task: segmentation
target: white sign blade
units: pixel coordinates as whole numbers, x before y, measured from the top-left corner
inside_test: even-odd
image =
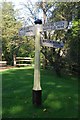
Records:
[[[58,21],[60,22],[55,22],[54,25],[56,30],[65,29],[66,28],[68,24],[67,21]]]
[[[68,24],[67,21],[58,21],[60,22],[56,22],[48,23],[43,25],[43,31],[50,30],[61,30],[66,28]]]
[[[42,46],[53,47],[53,44],[52,43],[42,42]]]
[[[41,45],[44,46],[57,48],[62,48],[64,46],[63,42],[59,42],[51,40],[41,40]]]
[[[34,26],[27,26],[29,27],[24,27],[19,30],[19,36],[34,36],[35,35],[34,32]]]

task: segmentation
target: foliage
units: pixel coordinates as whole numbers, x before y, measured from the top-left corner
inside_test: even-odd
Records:
[[[3,2],[2,7],[2,18],[3,18],[1,26],[2,32],[2,53],[3,57],[2,55],[3,60],[6,60],[9,65],[13,65],[13,55],[16,54],[18,56],[34,56],[34,52],[32,51],[34,51],[33,38],[32,39],[31,43],[30,40],[26,37],[20,37],[18,34],[19,30],[21,27],[21,22],[17,21],[15,14],[16,14],[16,11],[14,11],[14,7],[11,2]]]
[[[24,37],[24,42],[21,46],[18,52],[17,56],[23,56],[26,57],[24,56],[31,57],[33,58],[34,56],[34,38],[32,37],[30,38]]]
[[[56,71],[60,72],[62,67],[63,69],[65,65],[66,67],[66,62],[67,64],[67,66],[73,66],[73,64],[77,65],[76,68],[78,67],[78,70],[75,71],[78,72],[80,68],[79,67],[79,63],[78,65],[79,60],[78,59],[80,55],[79,54],[80,49],[79,44],[79,30],[80,32],[79,23],[80,25],[79,14],[80,10],[79,7],[80,5],[76,2],[69,3],[67,2],[57,2],[59,3],[55,3],[54,9],[53,9],[51,17],[50,16],[49,21],[53,21],[52,22],[64,20],[68,21],[68,25],[69,24],[71,20],[72,24],[72,28],[68,28],[65,30],[55,31],[52,36],[50,32],[48,35],[48,37],[50,33],[50,37],[48,38],[50,39],[61,41],[65,44],[64,45],[63,49],[57,49],[57,50],[53,48],[53,56],[52,53],[52,48],[51,51],[47,49],[47,55],[46,59],[48,59],[51,65],[52,66],[54,67]],[[60,56],[61,51],[63,54]],[[52,57],[48,57],[50,56],[50,52]],[[45,53],[44,55],[46,56]]]
[[[13,6],[11,2],[7,3],[8,2],[3,2],[2,5],[2,27],[1,25],[2,31],[2,46],[3,50],[2,48],[2,53],[4,57],[3,57],[6,61],[7,59],[8,64],[12,64],[12,60],[14,51],[14,49],[18,44],[19,46],[20,39],[19,41],[18,32],[19,27],[20,29],[21,24],[17,22],[15,18]]]

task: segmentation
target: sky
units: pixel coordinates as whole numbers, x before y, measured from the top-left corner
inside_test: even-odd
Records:
[[[29,1],[31,1],[33,3],[37,2],[39,0],[2,0],[8,2],[12,2],[16,7],[17,9],[19,7],[21,3],[25,3]]]
[[[29,20],[29,24],[35,23],[34,22],[35,18],[35,16],[33,20],[29,15],[29,11],[28,10],[24,8],[25,7],[20,4],[26,4],[26,3],[31,1],[34,5],[36,1],[37,2],[44,1],[48,2],[50,0],[0,0],[1,1],[12,2],[14,6],[15,11],[16,10],[19,10],[18,14],[16,18],[19,20],[20,19],[21,20],[22,19],[24,20],[22,20],[24,25],[27,25]],[[39,19],[42,19],[43,22],[43,13],[40,9],[40,13],[39,11],[38,14],[34,15]],[[37,11],[36,7],[35,6],[33,10],[32,8],[33,11]],[[30,21],[29,19],[30,17]],[[32,21],[32,22],[31,23],[31,21]]]
[[[31,1],[35,3],[37,0],[5,0],[3,1],[12,2],[16,4],[19,4],[21,2],[26,3],[24,2]]]
[[[26,24],[27,19],[29,19],[28,11],[24,9],[24,6],[21,5],[21,4],[26,4],[27,2],[31,1],[32,3],[35,4],[35,2],[41,1],[40,0],[2,0],[2,1],[11,2],[14,4],[14,9],[16,10],[16,9],[19,9],[20,12],[19,12],[19,16],[18,16],[19,18],[23,18],[23,23]],[[42,18],[42,15],[41,15],[42,13],[40,13],[38,16],[39,18]],[[31,22],[28,23],[31,24]],[[33,20],[32,20],[33,23]],[[1,1],[1,0],[0,0]]]

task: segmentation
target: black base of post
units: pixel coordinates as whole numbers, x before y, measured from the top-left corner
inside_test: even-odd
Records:
[[[33,96],[32,101],[33,99],[33,104],[36,106],[41,106],[42,102],[42,98],[41,100],[42,94],[42,90],[36,90],[38,91],[34,90],[33,91]]]

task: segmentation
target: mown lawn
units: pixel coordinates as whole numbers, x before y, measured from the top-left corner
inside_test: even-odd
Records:
[[[78,82],[77,78],[70,76],[65,76],[59,77],[54,74],[53,73],[52,71],[48,71],[48,70],[45,71],[41,69],[41,77],[42,95],[42,107],[38,108],[32,105],[32,93],[34,74],[34,69],[30,67],[21,67],[23,68],[12,69],[2,72],[2,108],[3,118],[77,118],[78,116]]]

